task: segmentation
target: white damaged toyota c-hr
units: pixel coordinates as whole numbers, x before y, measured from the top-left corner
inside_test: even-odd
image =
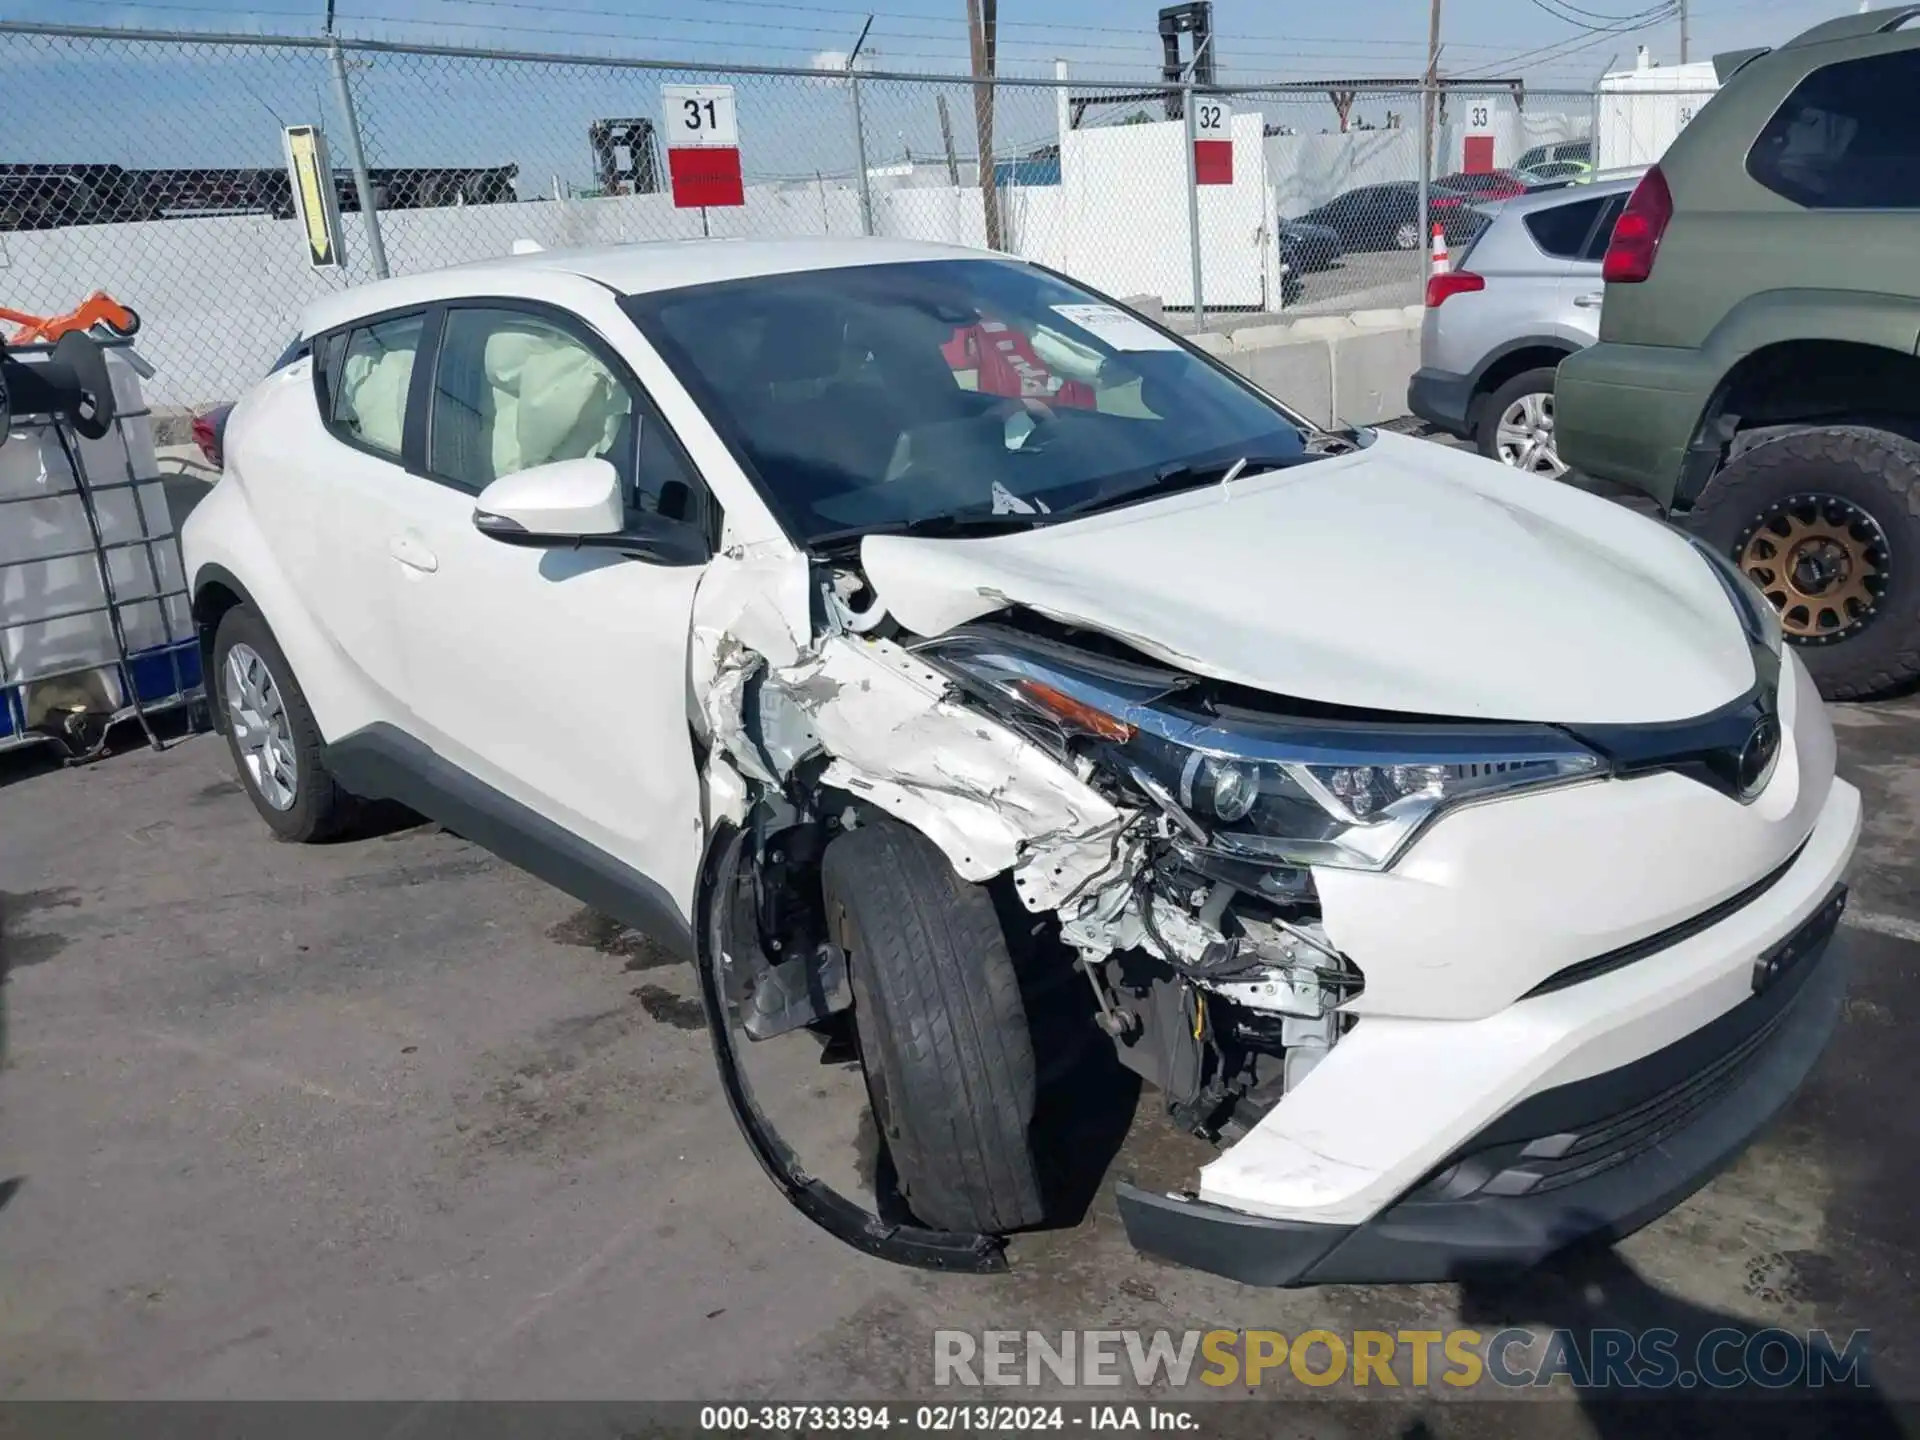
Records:
[[[901,242],[676,243],[535,254],[383,282],[316,301],[291,352],[229,419],[225,475],[184,527],[194,604],[235,761],[264,820],[289,840],[335,833],[361,797],[395,797],[684,954],[697,970],[724,1090],[757,1158],[802,1212],[857,1246],[913,1264],[996,1269],[1005,1232],[1046,1223],[1046,1148],[1034,1139],[1061,1051],[1096,1025],[1180,1123],[1222,1147],[1179,1194],[1121,1184],[1119,1210],[1140,1249],[1258,1284],[1423,1280],[1536,1261],[1574,1240],[1630,1233],[1727,1164],[1800,1084],[1832,1029],[1842,997],[1841,880],[1861,823],[1819,698],[1766,603],[1729,561],[1659,523],[1476,457],[1369,430],[1322,431],[1182,339],[1060,276],[1005,257]],[[806,1028],[853,1039],[906,1213],[875,1214],[808,1173],[756,1101],[741,1058],[750,1044]]]

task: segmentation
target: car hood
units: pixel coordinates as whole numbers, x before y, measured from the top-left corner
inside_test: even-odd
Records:
[[[1014,605],[1122,639],[1149,656],[1198,674],[1304,700],[1412,714],[1569,723],[1650,723],[1690,718],[1737,699],[1757,678],[1743,627],[1717,577],[1681,534],[1568,485],[1531,478],[1472,454],[1383,433],[1362,450],[1038,529],[978,540],[875,536],[862,542],[862,564],[879,597],[903,626],[928,636]]]

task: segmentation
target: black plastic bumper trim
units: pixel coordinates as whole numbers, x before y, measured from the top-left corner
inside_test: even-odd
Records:
[[[1415,416],[1444,431],[1463,437],[1471,433],[1470,417],[1474,396],[1473,377],[1435,369],[1421,368],[1410,377],[1407,399],[1408,408]]]
[[[1846,949],[1823,908],[1820,917],[1830,928],[1778,982],[1672,1046],[1613,1071],[1555,1088],[1522,1101],[1456,1152],[1461,1157],[1522,1134],[1546,1134],[1573,1121],[1583,1124],[1666,1083],[1766,1027],[1772,1032],[1738,1084],[1713,1097],[1657,1145],[1579,1182],[1533,1194],[1414,1199],[1424,1184],[1361,1225],[1347,1226],[1266,1219],[1196,1200],[1147,1192],[1122,1182],[1117,1203],[1131,1243],[1144,1253],[1256,1286],[1445,1282],[1532,1267],[1575,1242],[1621,1239],[1669,1210],[1729,1165],[1803,1084],[1836,1025],[1846,989]]]
[[[1528,999],[1557,991],[1617,970],[1690,938],[1714,926],[1760,898],[1792,869],[1808,843],[1803,840],[1780,865],[1751,885],[1711,907],[1654,934],[1602,954],[1577,961],[1550,975],[1521,998]]]

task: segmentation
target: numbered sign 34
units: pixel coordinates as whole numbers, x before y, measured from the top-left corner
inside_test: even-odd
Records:
[[[733,86],[723,85],[664,85],[662,91],[670,177],[674,202],[678,208],[739,206],[744,203],[742,172]]]
[[[1231,185],[1233,181],[1233,149],[1231,137],[1232,106],[1225,100],[1211,96],[1194,96],[1193,101],[1194,169],[1195,183],[1201,185]]]

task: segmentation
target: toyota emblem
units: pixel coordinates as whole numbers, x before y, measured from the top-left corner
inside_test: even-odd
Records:
[[[1736,779],[1739,797],[1743,800],[1752,799],[1769,781],[1778,757],[1781,732],[1777,717],[1768,714],[1757,721],[1738,756]]]

